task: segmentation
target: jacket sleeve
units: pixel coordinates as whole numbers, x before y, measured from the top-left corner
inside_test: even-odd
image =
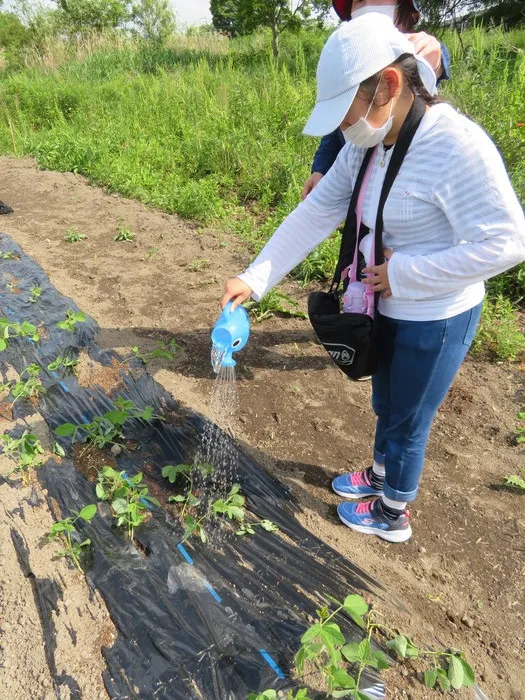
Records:
[[[441,59],[443,71],[441,76],[437,80],[438,85],[445,80],[449,80],[451,75],[451,60],[449,51],[447,47],[444,43],[441,43]]]
[[[434,202],[445,214],[454,232],[455,244],[441,251],[426,255],[410,255],[394,253],[388,264],[388,276],[393,296],[413,300],[424,299],[456,291],[499,274],[525,260],[525,220],[522,209],[514,192],[501,157],[495,146],[486,134],[476,125],[472,124],[463,141],[453,150],[436,179]]]
[[[345,218],[349,204],[355,175],[351,172],[356,159],[350,156],[352,146],[347,146],[339,155],[334,165],[309,196],[292,211],[278,228],[249,268],[238,276],[253,290],[252,297],[259,300],[314,249],[318,245],[330,235]]]
[[[338,128],[333,132],[322,138],[319,146],[315,154],[311,170],[311,172],[319,172],[325,175],[334,163],[345,142],[341,130]]]

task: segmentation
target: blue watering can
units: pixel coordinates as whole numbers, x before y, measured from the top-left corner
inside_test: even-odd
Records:
[[[213,344],[212,355],[212,363],[216,372],[220,366],[232,367],[236,365],[236,361],[233,359],[232,354],[242,349],[246,344],[248,340],[250,329],[250,323],[249,316],[245,308],[240,305],[232,312],[232,302],[229,302],[224,308],[215,325],[212,331],[211,338]],[[217,360],[217,366],[213,359]]]

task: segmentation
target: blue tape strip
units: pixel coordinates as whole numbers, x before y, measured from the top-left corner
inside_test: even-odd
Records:
[[[70,393],[69,390],[63,381],[60,381],[59,384],[63,390],[67,393]]]
[[[205,586],[215,600],[219,603],[223,602],[222,601],[221,597],[219,595],[208,582],[207,584],[206,582]]]
[[[178,543],[177,547],[187,562],[191,565],[193,565],[193,560],[185,548],[182,544],[183,543]]]
[[[266,650],[262,649],[259,652],[263,658],[270,667],[276,674],[280,680],[285,680],[285,675],[278,665],[275,661]]]

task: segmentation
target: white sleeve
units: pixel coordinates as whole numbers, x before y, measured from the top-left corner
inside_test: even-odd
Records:
[[[253,290],[253,297],[258,301],[317,246],[331,234],[344,219],[348,208],[355,176],[352,172],[352,164],[357,162],[351,146],[347,145],[340,152],[334,164],[310,194],[292,211],[278,228],[257,257],[244,273],[238,276]]]
[[[461,289],[494,276],[525,260],[525,221],[523,211],[514,192],[501,157],[491,140],[478,126],[465,131],[465,138],[448,157],[435,187],[434,202],[445,214],[455,234],[455,245],[442,251],[425,255],[408,255],[395,252],[387,265],[392,296],[415,300],[428,298]]]

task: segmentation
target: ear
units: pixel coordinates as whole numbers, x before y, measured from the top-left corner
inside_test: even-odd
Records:
[[[403,85],[403,81],[401,72],[397,66],[389,66],[383,70],[382,80],[384,96],[389,100],[397,96],[402,89]]]

